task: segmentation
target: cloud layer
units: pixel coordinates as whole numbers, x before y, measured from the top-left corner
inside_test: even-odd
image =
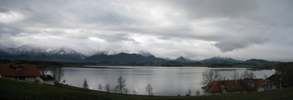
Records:
[[[149,52],[160,57],[175,58],[181,56],[187,57],[193,59],[201,59],[216,56],[222,56],[233,57],[241,59],[258,58],[288,61],[293,60],[293,56],[289,56],[293,50],[293,19],[293,13],[291,13],[293,8],[293,2],[290,0],[196,0],[100,0],[50,0],[46,1],[40,0],[28,0],[24,2],[21,0],[0,0],[0,44],[2,48],[16,47],[26,45],[47,49],[50,48],[71,48],[86,54],[92,54],[96,52],[102,52],[106,51],[111,53],[124,52],[136,53],[141,52]]]

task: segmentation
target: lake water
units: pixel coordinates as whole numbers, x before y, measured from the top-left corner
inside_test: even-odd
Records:
[[[154,95],[161,95],[165,96],[176,95],[185,95],[191,89],[192,95],[196,95],[196,91],[200,91],[203,95],[202,86],[202,74],[208,70],[212,70],[217,71],[220,75],[226,79],[231,79],[236,71],[240,76],[245,70],[249,70],[245,68],[219,68],[197,67],[160,67],[148,66],[140,67],[142,66],[137,67],[119,66],[105,66],[107,67],[87,68],[65,67],[58,69],[60,70],[47,71],[47,73],[55,74],[58,78],[57,79],[62,83],[64,79],[66,84],[78,87],[83,87],[84,80],[87,80],[88,85],[90,89],[99,90],[105,91],[105,85],[109,84],[112,89],[118,84],[117,80],[121,75],[126,81],[126,85],[129,94],[138,94],[145,95],[147,94],[146,89],[147,84],[151,84],[153,91]],[[274,70],[250,70],[258,78],[262,78],[268,77],[274,73]],[[92,67],[97,67],[95,66],[89,66]]]

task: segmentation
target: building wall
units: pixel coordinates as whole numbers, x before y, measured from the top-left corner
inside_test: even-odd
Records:
[[[38,82],[43,83],[43,80],[39,77],[7,77],[3,76],[3,78],[11,79],[16,80],[20,80],[34,82]]]

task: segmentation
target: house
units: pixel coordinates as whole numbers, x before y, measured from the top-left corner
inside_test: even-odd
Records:
[[[272,89],[281,88],[282,88],[282,86],[281,75],[278,73],[276,73],[266,79],[268,81],[268,85],[266,85]]]
[[[205,90],[209,93],[225,93],[229,92],[230,93],[237,92],[241,92],[258,91],[264,91],[264,86],[266,85],[266,81],[262,79],[245,79],[241,80],[221,80],[213,81],[209,82],[205,88]]]
[[[41,74],[40,70],[34,65],[28,64],[0,64],[0,73],[1,77],[10,79],[23,80],[38,82],[42,82],[42,79],[40,78]]]

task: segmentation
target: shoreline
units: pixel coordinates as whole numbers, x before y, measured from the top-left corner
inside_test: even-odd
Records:
[[[235,94],[212,95],[196,96],[156,96],[136,95],[132,95],[112,93],[86,89],[63,85],[57,86],[27,82],[18,81],[14,80],[0,79],[0,88],[2,92],[0,95],[0,99],[7,100],[5,99],[14,100],[42,100],[143,100],[171,100],[169,99],[178,100],[233,100],[269,100],[277,100],[281,99],[285,100],[289,100],[293,98],[293,91],[292,93],[293,88],[286,88],[265,92],[254,92]]]

